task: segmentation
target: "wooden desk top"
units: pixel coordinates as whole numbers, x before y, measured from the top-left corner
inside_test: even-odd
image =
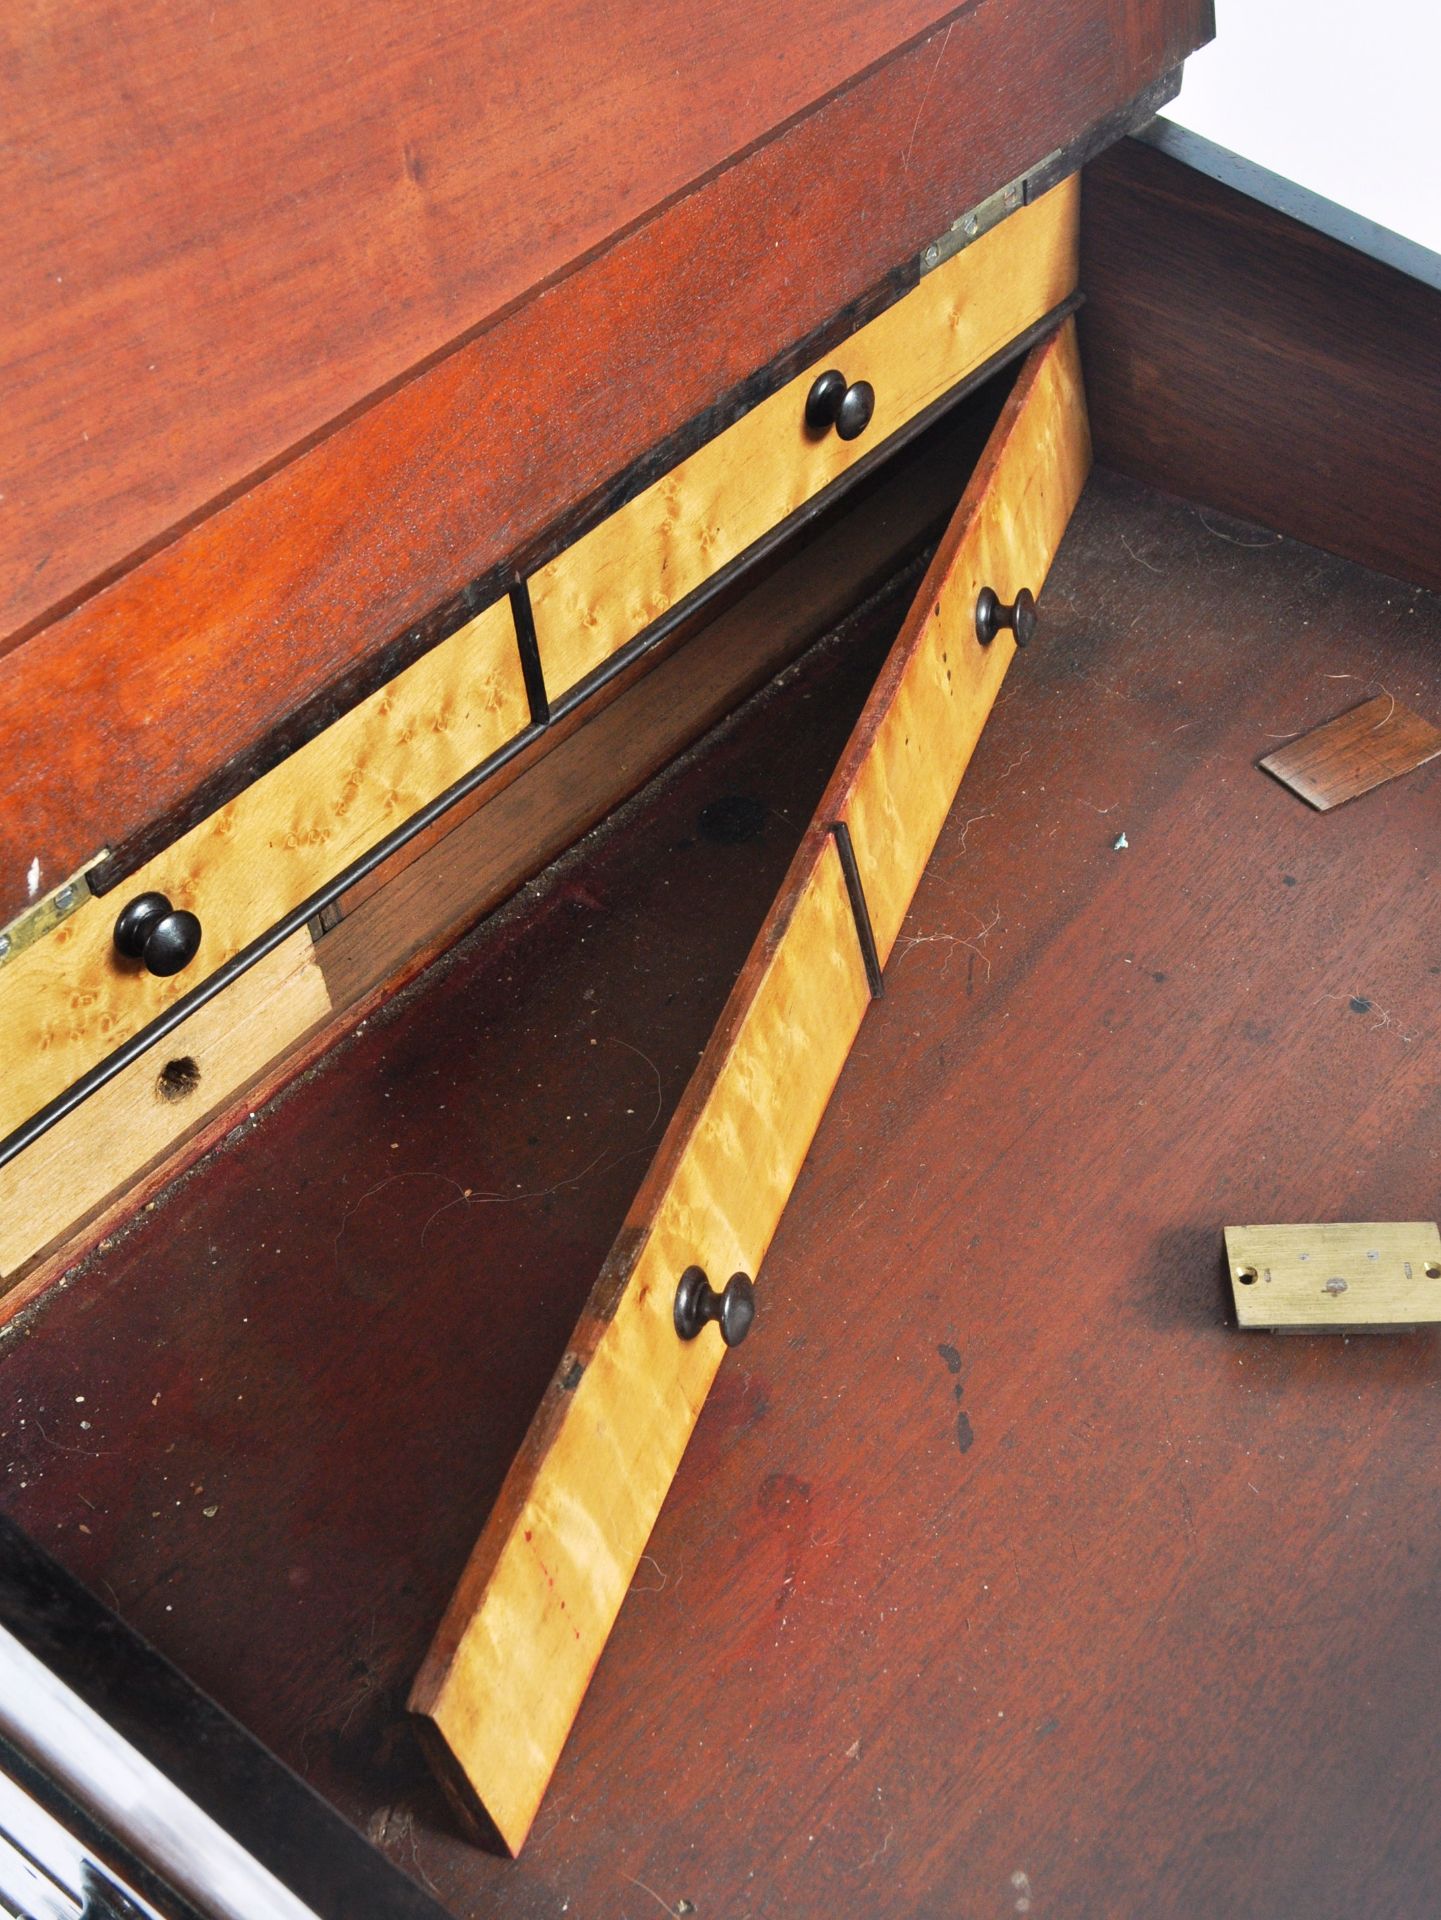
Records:
[[[1117,112],[1174,67],[1211,31],[1210,0],[967,0],[826,0],[515,4],[215,7],[187,1],[98,11],[10,10],[0,94],[12,175],[0,227],[0,355],[10,374],[0,426],[0,741],[0,922],[54,886],[105,849],[155,848],[289,748],[298,709],[309,732],[427,642],[431,622],[468,589],[488,593],[529,539],[899,271],[964,209]]]

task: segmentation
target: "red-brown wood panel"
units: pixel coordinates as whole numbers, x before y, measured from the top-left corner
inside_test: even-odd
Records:
[[[1020,0],[976,0],[949,20],[502,316],[483,331],[0,659],[0,738],[5,744],[5,790],[0,815],[0,921],[26,904],[26,872],[38,857],[45,888],[104,847],[130,843],[162,819],[168,832],[311,730],[425,637],[411,628],[656,444],[879,282],[963,207],[1107,116],[1178,61],[1210,31],[1210,0],[1070,0],[1041,12]],[[392,253],[437,244],[417,215],[399,213],[356,160],[358,186],[332,192],[365,228],[365,244],[328,235],[318,186],[288,254],[259,227],[294,335],[276,363],[247,371],[246,422],[282,388],[285,428],[163,508],[147,505],[143,529],[112,535],[102,497],[89,492],[0,522],[0,563],[46,556],[44,591],[13,602],[12,620],[64,603],[143,543],[388,377],[375,358],[317,407],[307,385],[397,298]],[[175,255],[173,286],[154,285],[144,308],[158,329],[192,316],[201,345],[136,362],[154,389],[185,390],[179,413],[123,426],[126,457],[201,469],[200,441],[226,412],[214,375],[257,323],[246,299],[196,315],[204,264]],[[482,318],[506,292],[498,282],[445,308],[437,265],[428,335],[385,363],[393,372]],[[104,414],[139,403],[109,365],[91,364],[80,401],[59,406],[60,431],[86,433],[92,400]],[[832,27],[806,41],[831,86],[853,71],[867,16],[857,12],[838,41]],[[179,136],[218,82],[199,82],[172,105],[176,175],[205,170]],[[489,250],[518,193],[476,156]],[[377,104],[369,135],[399,168],[408,121]],[[352,134],[336,99],[316,138],[338,174]],[[61,566],[54,523],[83,512],[90,557]],[[529,282],[587,242],[580,235],[543,247],[543,221],[528,263]],[[566,173],[536,171],[524,190],[548,203],[571,192]],[[228,126],[262,151],[281,136],[236,109]],[[573,172],[629,164],[600,141],[570,159]],[[573,64],[582,24],[551,15],[548,30]],[[491,80],[491,116],[521,80],[502,62]],[[94,313],[86,325],[87,354],[106,326],[135,329]],[[310,251],[329,271],[320,321]],[[441,145],[463,144],[471,95]],[[184,221],[152,213],[176,248]],[[210,222],[241,217],[217,191]],[[44,385],[43,364],[27,359],[24,386]],[[42,85],[33,53],[11,67]],[[209,166],[225,141],[212,129]],[[647,122],[632,102],[631,133]]]
[[[3,109],[11,159],[7,195],[4,354],[14,378],[0,431],[9,507],[0,541],[0,617],[5,631],[46,608],[634,220],[949,11],[947,0],[709,0],[703,8],[652,0],[510,0],[505,4],[277,0],[217,8],[208,0],[66,7],[28,0],[6,10]]]
[[[1081,257],[1087,302],[1080,328],[1098,460],[1153,484],[1240,514],[1406,580],[1441,588],[1436,502],[1441,492],[1441,259],[1178,128],[1160,123],[1144,140],[1123,140],[1086,170]]]

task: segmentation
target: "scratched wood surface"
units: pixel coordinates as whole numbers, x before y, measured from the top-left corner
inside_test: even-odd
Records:
[[[1258,764],[1321,812],[1351,800],[1441,754],[1441,729],[1425,716],[1411,711],[1383,692],[1264,756]]]
[[[1234,1220],[1431,1217],[1438,1161],[1435,837],[1441,761],[1327,816],[1305,808],[1255,766],[1268,747],[1380,685],[1423,712],[1441,698],[1441,607],[1435,597],[1095,472],[1046,585],[1043,640],[1015,662],[767,1261],[757,1328],[714,1387],[521,1862],[481,1854],[459,1834],[405,1722],[404,1692],[653,1145],[654,1061],[673,1100],[787,861],[780,812],[807,815],[797,759],[832,760],[856,710],[824,741],[819,689],[690,786],[679,778],[566,869],[551,896],[489,934],[210,1162],[0,1347],[2,1502],[463,1914],[636,1920],[687,1900],[699,1915],[1001,1916],[1272,1915],[1375,1920],[1421,1911],[1441,1878],[1440,1356],[1435,1336],[1271,1340],[1230,1329],[1220,1230]],[[762,802],[756,838],[723,846],[700,835],[701,808],[740,793]]]
[[[554,698],[581,681],[627,642],[1067,298],[1076,289],[1080,177],[1072,176],[926,276],[910,293],[548,563],[531,580],[532,606],[548,690]],[[854,441],[806,430],[804,405],[815,377],[832,366],[875,390],[875,412],[866,430]]]

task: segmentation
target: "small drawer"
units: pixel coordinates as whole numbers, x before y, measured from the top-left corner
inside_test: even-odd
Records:
[[[0,1038],[7,1064],[0,1086],[0,1134],[12,1130],[393,830],[525,729],[530,715],[509,601],[501,601],[481,613],[157,856],[113,892],[86,902],[60,925],[0,967]],[[194,959],[179,972],[161,977],[117,953],[114,936],[120,910],[144,893],[159,894],[200,921],[200,943]]]
[[[573,688],[659,618],[1066,299],[1077,286],[1078,179],[1074,176],[1016,213],[923,279],[911,292],[532,575],[529,588],[547,692],[553,701]],[[818,376],[835,368],[851,386],[866,382],[874,391],[874,414],[855,438],[806,426],[807,403]]]

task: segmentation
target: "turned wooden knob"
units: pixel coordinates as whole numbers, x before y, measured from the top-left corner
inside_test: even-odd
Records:
[[[674,1306],[674,1322],[677,1333],[684,1340],[694,1339],[708,1322],[716,1322],[726,1347],[735,1347],[743,1342],[753,1322],[755,1309],[753,1284],[748,1276],[740,1272],[733,1274],[722,1293],[713,1289],[704,1270],[692,1265],[682,1275],[677,1287]]]
[[[177,973],[193,959],[199,947],[202,933],[200,920],[188,910],[175,910],[166,895],[151,891],[137,896],[120,912],[114,929],[114,945],[123,957],[141,960],[150,974],[163,977]]]
[[[977,600],[975,618],[977,638],[982,645],[988,645],[1001,631],[1010,630],[1018,647],[1027,646],[1034,635],[1037,622],[1036,604],[1032,594],[1026,587],[1019,590],[1012,605],[1003,604],[993,589],[987,586],[982,588]]]
[[[818,375],[810,390],[805,407],[805,423],[813,433],[822,434],[833,428],[842,440],[850,441],[858,437],[870,423],[875,407],[875,392],[869,381],[848,383],[843,373],[835,368]]]

